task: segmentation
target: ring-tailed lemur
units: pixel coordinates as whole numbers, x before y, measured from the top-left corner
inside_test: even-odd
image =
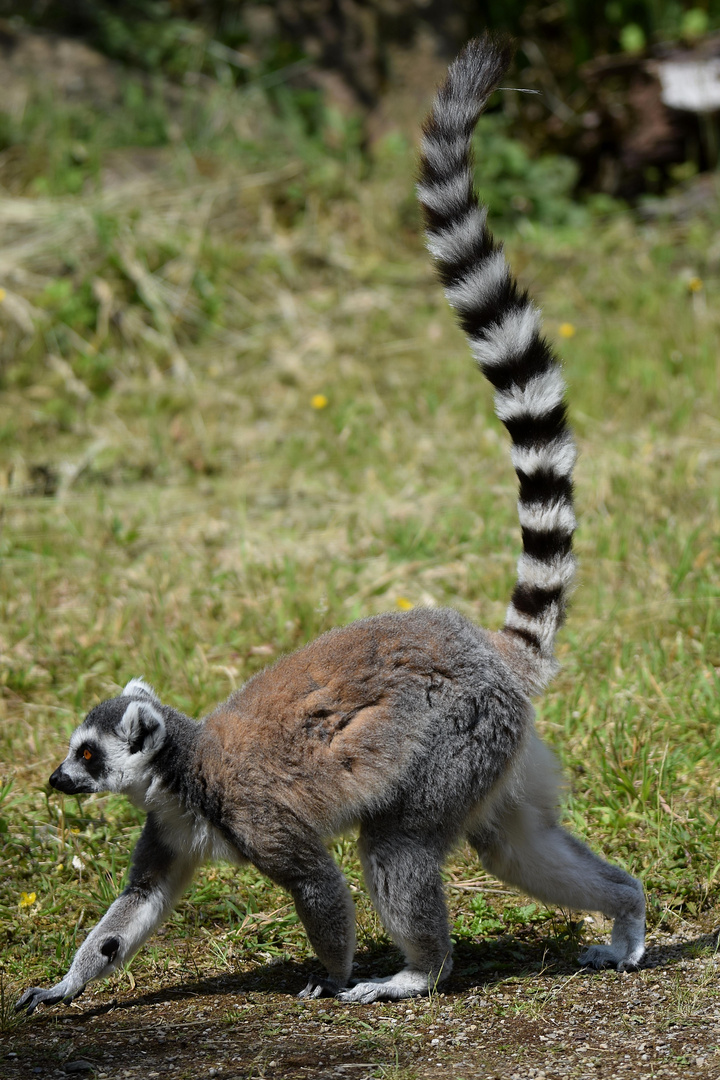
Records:
[[[565,415],[564,384],[557,361],[539,332],[540,313],[516,284],[487,226],[473,186],[470,142],[476,120],[509,64],[510,46],[487,37],[470,43],[450,68],[424,127],[418,193],[426,219],[428,246],[482,371],[496,389],[496,410],[512,438],[512,458],[520,483],[519,510],[524,547],[504,627],[494,634],[481,630],[452,610],[424,610],[378,615],[330,632],[254,677],[199,724],[167,705],[141,680],[131,680],[120,695],[97,705],[71,737],[68,755],[49,781],[63,793],[125,792],[148,816],[134,854],[127,887],[83,943],[64,978],[50,989],[29,988],[16,1007],[26,1010],[76,997],[88,983],[123,965],[169,912],[201,863],[213,857],[252,863],[289,892],[326,974],[311,981],[301,996],[333,995],[358,1003],[424,994],[451,972],[451,945],[440,871],[450,848],[465,836],[488,871],[546,903],[601,913],[614,920],[611,944],[590,946],[580,959],[586,966],[631,969],[644,953],[644,895],[639,881],[597,857],[558,825],[556,762],[534,733],[530,695],[546,685],[555,668],[554,639],[562,622],[574,568],[571,546],[574,525],[571,475],[576,453]],[[354,949],[354,905],[344,877],[326,849],[327,838],[354,825],[359,827],[359,848],[367,886],[386,929],[404,954],[408,965],[391,977],[349,983]]]

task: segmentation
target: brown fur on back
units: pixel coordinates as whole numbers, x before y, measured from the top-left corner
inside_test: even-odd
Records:
[[[217,740],[222,749],[222,784],[241,784],[247,791],[243,804],[282,806],[308,827],[327,835],[394,800],[405,783],[415,782],[418,770],[426,777],[442,765],[427,758],[432,746],[450,722],[443,706],[443,696],[473,692],[478,698],[486,687],[504,681],[514,691],[521,729],[530,712],[516,681],[488,643],[488,635],[451,611],[418,611],[377,616],[329,632],[254,677],[206,719],[201,743]],[[509,741],[504,757],[509,758],[524,736],[519,729]],[[476,655],[468,656],[468,647],[484,661],[478,667]]]

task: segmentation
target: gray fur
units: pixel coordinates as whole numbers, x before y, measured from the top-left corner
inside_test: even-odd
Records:
[[[68,755],[49,781],[63,793],[125,792],[148,816],[135,850],[127,888],[80,947],[66,976],[49,990],[32,987],[18,1000],[18,1010],[73,999],[89,983],[125,963],[174,906],[198,866],[210,858],[252,863],[289,892],[325,973],[313,979],[300,996],[331,994],[350,1002],[424,995],[450,975],[453,958],[440,868],[454,844],[466,836],[490,872],[549,904],[600,911],[614,920],[611,945],[591,946],[580,960],[593,967],[634,968],[644,952],[644,898],[640,882],[600,859],[558,825],[556,764],[535,733],[529,694],[545,683],[554,667],[554,644],[573,577],[572,438],[564,416],[563,385],[556,359],[538,335],[539,314],[515,284],[488,232],[470,181],[469,139],[476,118],[507,65],[509,50],[487,38],[469,45],[452,67],[425,128],[420,194],[428,219],[429,246],[484,372],[496,388],[497,412],[510,431],[518,476],[524,549],[505,626],[492,635],[450,610],[422,610],[375,616],[329,632],[255,677],[199,723],[164,704],[145,682],[133,678],[119,696],[96,705],[72,736]],[[327,840],[350,827],[358,828],[360,855],[368,890],[389,934],[406,957],[405,968],[389,978],[350,982],[355,936],[353,901],[343,875],[327,851]]]

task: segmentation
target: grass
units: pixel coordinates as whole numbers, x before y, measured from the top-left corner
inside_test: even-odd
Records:
[[[18,133],[0,211],[4,289],[1,311],[0,475],[3,479],[0,587],[0,981],[4,1026],[17,1025],[7,1005],[25,985],[50,982],[66,967],[78,942],[119,890],[141,818],[117,798],[63,799],[45,786],[72,729],[90,706],[140,674],[170,703],[199,717],[267,662],[330,627],[373,612],[418,604],[452,605],[491,628],[501,624],[519,547],[514,484],[505,437],[424,255],[412,206],[412,157],[398,141],[381,147],[370,171],[336,122],[311,137],[289,105],[218,90],[205,108],[215,127],[177,117],[151,168],[120,140],[86,126],[87,153],[67,156],[75,133],[68,119],[51,130],[67,145],[43,147],[36,126]],[[512,263],[544,308],[547,331],[563,352],[581,455],[577,475],[580,581],[560,648],[563,671],[539,706],[539,727],[560,755],[569,780],[566,821],[597,850],[644,878],[652,932],[713,926],[720,915],[717,794],[720,547],[718,420],[718,252],[705,221],[639,223],[621,211],[552,230],[528,223],[506,236]],[[275,989],[298,990],[303,977],[282,965],[310,959],[307,943],[286,896],[255,873],[218,866],[204,870],[162,934],[141,952],[114,987],[175,985],[229,969],[268,973]],[[579,925],[497,887],[462,850],[447,870],[461,981],[467,986],[520,971],[538,978],[574,957]],[[351,839],[336,845],[356,896],[361,961],[379,971],[396,963],[364,892]],[[368,1035],[387,1051],[384,1075],[407,1075],[397,1040],[372,1022]],[[678,996],[671,1015],[692,1013],[706,991],[703,985]],[[531,1020],[558,999],[556,986],[528,1003]],[[441,1005],[417,1006],[428,1024]]]

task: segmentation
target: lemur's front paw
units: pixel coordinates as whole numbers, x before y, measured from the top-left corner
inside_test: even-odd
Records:
[[[84,986],[73,992],[62,982],[49,989],[34,987],[28,989],[15,1004],[15,1012],[25,1011],[27,1015],[32,1014],[39,1004],[53,1005],[61,1001],[67,1005],[81,993]]]
[[[312,976],[307,985],[297,996],[302,999],[314,999],[322,997],[332,997],[337,996],[342,987],[338,981],[328,977]]]
[[[604,945],[595,945],[584,948],[578,957],[578,961],[581,966],[597,970],[601,970],[615,967],[617,962],[617,957],[612,947]]]
[[[628,954],[624,955],[611,945],[593,945],[583,950],[578,959],[582,966],[598,970],[610,968],[614,968],[621,972],[637,971],[645,951],[639,947]]]

